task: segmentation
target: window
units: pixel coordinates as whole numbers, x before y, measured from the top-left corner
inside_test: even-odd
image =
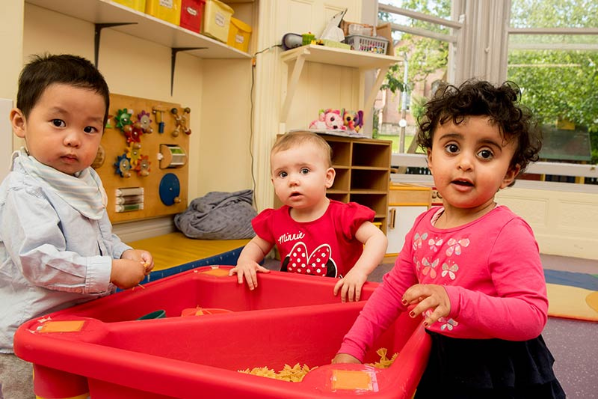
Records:
[[[394,67],[394,82],[389,81],[388,88],[380,97],[374,131],[377,137],[394,140],[393,155],[397,160],[413,159],[397,156],[402,153],[414,152],[414,146],[410,146],[415,129],[416,117],[441,80],[457,85],[469,78],[485,79],[497,83],[510,79],[522,88],[522,102],[531,108],[541,122],[545,138],[542,160],[549,162],[579,163],[596,165],[598,160],[598,3],[594,0],[506,0],[491,2],[472,0],[378,0],[379,23],[387,22],[391,24],[398,57],[403,59]],[[579,165],[562,165],[588,178],[568,178],[567,181],[595,183],[595,175]]]
[[[423,111],[423,106],[441,81],[450,81],[449,72],[449,52],[458,39],[452,30],[461,28],[461,24],[451,19],[451,0],[432,1],[418,0],[403,1],[397,0],[379,1],[379,23],[390,23],[392,29],[396,56],[402,58],[400,62],[391,68],[387,81],[377,103],[374,121],[374,133],[377,138],[393,140],[393,152],[415,152],[416,148],[414,138],[417,119]]]
[[[512,0],[509,34],[507,78],[517,83],[523,90],[522,102],[530,107],[540,120],[544,134],[544,148],[541,154],[543,160],[578,163],[598,163],[598,3],[593,0]]]

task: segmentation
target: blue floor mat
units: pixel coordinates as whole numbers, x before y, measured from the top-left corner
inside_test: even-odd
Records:
[[[594,291],[598,291],[598,277],[592,274],[561,271],[545,269],[544,272],[547,283],[572,286],[582,288]]]

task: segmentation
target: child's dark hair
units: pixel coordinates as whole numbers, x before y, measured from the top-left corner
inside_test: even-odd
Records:
[[[542,141],[541,133],[529,109],[519,103],[521,93],[519,88],[514,82],[506,82],[497,87],[486,81],[468,80],[459,87],[448,85],[439,89],[434,97],[426,105],[425,113],[419,122],[419,129],[417,135],[417,142],[424,149],[431,149],[436,128],[441,124],[451,121],[457,125],[461,123],[469,116],[488,116],[493,123],[498,126],[502,137],[508,142],[515,139],[517,146],[509,167],[520,166],[522,172],[530,162],[538,161],[538,155],[542,146]]]
[[[60,55],[34,55],[29,63],[25,66],[21,72],[18,84],[17,106],[26,118],[39,100],[47,87],[53,84],[64,84],[95,91],[103,97],[106,105],[106,110],[104,118],[104,125],[107,122],[110,98],[108,85],[100,72],[89,60],[75,55],[64,54]]]

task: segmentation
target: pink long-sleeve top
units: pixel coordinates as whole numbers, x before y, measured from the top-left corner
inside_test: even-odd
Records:
[[[433,218],[442,210],[433,208],[419,216],[405,240],[404,246],[392,270],[384,276],[383,281],[368,301],[354,325],[344,339],[339,353],[347,353],[362,361],[365,354],[375,340],[407,308],[400,302],[404,292],[415,283],[443,285],[449,297],[451,309],[449,315],[428,327],[430,331],[456,338],[485,339],[495,338],[514,341],[524,341],[537,337],[543,329],[547,319],[548,302],[545,281],[537,244],[530,226],[505,206],[499,206],[482,217],[465,225],[448,229],[439,229],[433,226]]]

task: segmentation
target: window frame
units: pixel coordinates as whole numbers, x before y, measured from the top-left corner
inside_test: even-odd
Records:
[[[382,11],[449,27],[452,33],[448,35],[417,28],[391,23],[391,31],[398,31],[449,42],[449,55],[447,75],[447,82],[457,85],[470,78],[478,78],[497,83],[504,82],[507,78],[507,70],[510,35],[537,35],[541,34],[576,35],[598,35],[598,28],[514,28],[510,26],[512,0],[495,1],[451,0],[451,20],[377,2],[377,12]],[[530,165],[527,172],[531,173],[598,178],[598,167],[590,164],[583,165],[570,163],[538,162]],[[598,44],[545,44],[543,45],[517,45],[516,49],[598,50]],[[393,165],[420,167],[425,166],[425,157],[420,154],[399,153],[392,153]]]

